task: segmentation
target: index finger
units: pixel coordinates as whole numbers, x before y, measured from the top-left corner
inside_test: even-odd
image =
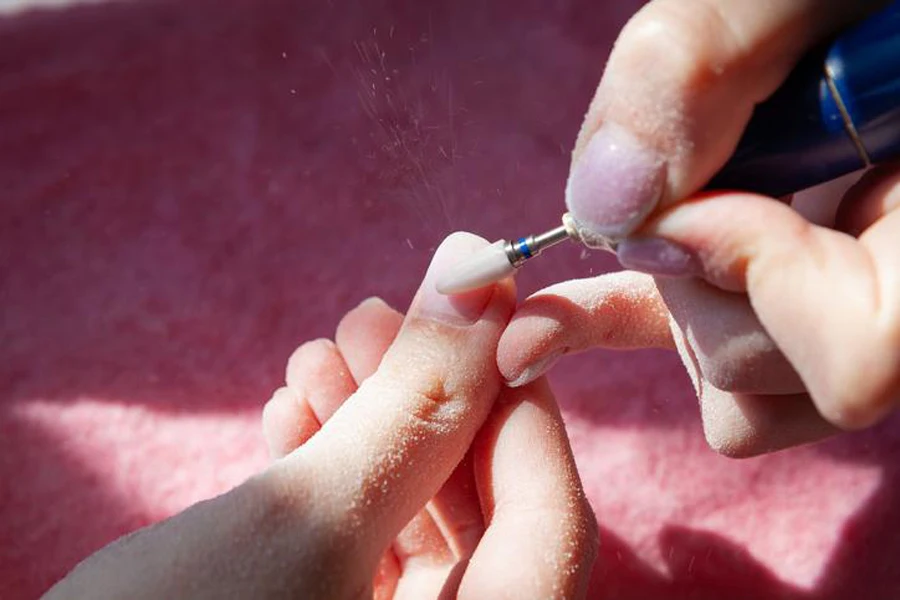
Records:
[[[505,390],[490,418],[480,432],[475,445],[475,471],[488,527],[469,564],[460,587],[459,598],[583,598],[598,549],[597,525],[593,512],[584,495],[561,416],[544,377],[525,387]]]
[[[368,378],[323,427],[319,434],[289,458],[286,470],[298,465],[316,484],[312,499],[327,522],[323,528],[335,543],[344,543],[368,555],[359,559],[376,561],[381,551],[426,502],[437,492],[464,455],[499,391],[501,379],[494,358],[500,334],[513,309],[514,291],[509,281],[453,298],[438,294],[433,285],[442,270],[452,266],[459,257],[487,245],[486,241],[468,234],[453,234],[441,245],[394,343],[389,348],[376,372]]]

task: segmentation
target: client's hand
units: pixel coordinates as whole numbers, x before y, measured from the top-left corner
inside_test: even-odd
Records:
[[[286,386],[277,392],[264,411],[265,434],[273,453],[281,457],[270,468],[225,495],[194,506],[167,521],[129,536],[90,557],[51,591],[50,596],[107,597],[289,597],[356,598],[375,594],[379,597],[567,597],[583,595],[597,546],[594,517],[584,498],[559,414],[544,380],[516,391],[503,390],[494,359],[500,335],[514,307],[514,293],[509,282],[453,298],[440,297],[433,289],[434,278],[456,258],[486,244],[473,236],[456,234],[443,243],[405,320],[378,300],[369,300],[343,318],[334,342],[318,340],[300,347],[289,363]]]

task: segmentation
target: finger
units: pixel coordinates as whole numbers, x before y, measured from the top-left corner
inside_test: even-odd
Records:
[[[400,575],[400,568],[398,560],[392,551],[386,551],[380,560],[373,579],[373,600],[397,600],[396,591],[398,582]]]
[[[397,589],[397,598],[423,598],[454,597],[462,573],[485,530],[470,457],[468,453],[441,489],[423,510],[398,535],[393,547],[401,565],[402,573]]]
[[[306,343],[297,348],[289,359],[286,376],[287,387],[279,389],[263,410],[263,433],[272,458],[279,458],[288,454],[308,440],[319,430],[320,426],[356,388],[344,361],[336,347],[330,340],[321,339]]]
[[[690,261],[709,282],[722,289],[748,293],[752,305],[765,329],[795,368],[824,418],[842,428],[862,428],[880,419],[895,405],[900,377],[900,254],[897,240],[900,235],[900,210],[891,212],[865,231],[858,241],[845,234],[811,225],[785,205],[749,194],[726,194],[701,198],[668,211],[640,233],[657,237],[636,239],[620,247],[620,261],[628,263],[628,253],[638,251],[641,244],[662,245],[690,256]]]
[[[593,233],[620,238],[632,232],[657,205],[669,205],[698,190],[722,167],[735,148],[756,104],[773,93],[808,48],[881,4],[877,1],[814,0],[737,2],[729,0],[653,0],[629,21],[616,43],[576,144],[567,191],[567,205],[578,223]]]
[[[667,311],[650,276],[631,272],[610,274],[590,279],[569,281],[553,285],[532,295],[520,306],[500,340],[497,359],[499,369],[510,386],[517,387],[531,382],[549,370],[560,356],[596,347],[624,349],[656,347],[673,348],[668,322]]]
[[[442,243],[398,335],[378,369],[308,443],[292,455],[295,460],[284,465],[285,476],[291,477],[291,471],[313,477],[319,484],[312,497],[327,525],[321,531],[332,545],[346,544],[360,561],[373,560],[422,506],[437,492],[459,462],[488,413],[501,384],[494,360],[497,342],[513,308],[515,294],[509,281],[455,297],[440,296],[434,287],[435,278],[461,258],[487,245],[486,241],[468,234],[455,234]]]
[[[696,360],[702,378],[721,391],[749,394],[784,394],[805,392],[805,388],[798,375],[758,320],[746,295],[723,291],[702,280],[694,278],[679,279],[660,277],[657,282],[657,287],[678,328],[682,332]]]
[[[794,194],[788,204],[808,221],[817,225],[834,228],[836,223],[838,210],[848,191],[861,180],[862,175],[861,171],[856,171]]]
[[[360,382],[373,373],[384,353],[398,332],[402,319],[401,315],[389,307],[381,299],[373,297],[365,300],[341,319],[336,330],[335,341],[338,350],[353,378],[352,386],[355,390]],[[391,547],[383,553],[374,577],[373,585],[376,597],[385,599],[402,597],[399,587],[403,570],[402,561]],[[342,398],[340,404],[347,399]]]
[[[704,435],[710,448],[720,454],[733,458],[746,458],[821,440],[835,433],[836,428],[819,415],[808,394],[769,395],[733,393],[716,388],[703,375],[695,349],[688,342],[688,335],[673,323],[673,334],[678,352],[694,386],[700,406]]]
[[[429,504],[428,509],[454,557],[456,562],[468,559],[474,551],[484,532],[484,523],[480,505],[471,456],[468,452],[438,493]]]
[[[900,164],[892,163],[874,168],[866,173],[859,182],[848,190],[839,207],[836,222],[836,228],[857,238],[882,217],[900,206]]]
[[[262,415],[263,429],[263,434],[271,457],[276,459],[285,456],[308,440],[319,428],[319,423],[308,402],[301,400],[287,386],[277,390],[264,407]]]
[[[447,591],[448,580],[456,565],[471,555],[484,529],[470,462],[464,459],[430,502],[398,535],[393,544],[393,550],[398,562],[399,577],[395,594],[396,598],[437,597],[442,590]],[[374,373],[384,353],[395,338],[404,318],[378,298],[370,298],[345,316],[337,327],[336,342],[356,381],[363,381]]]
[[[598,548],[597,526],[593,512],[584,495],[561,418],[545,378],[523,388],[506,391],[476,440],[476,473],[488,527],[464,574],[459,593],[459,598],[564,598],[583,597]]]
[[[707,384],[700,399],[701,415],[705,437],[708,444],[717,453],[733,458],[748,458],[826,439],[839,431],[836,427],[825,420],[817,411],[808,394],[775,395],[738,394],[721,391]]]
[[[286,376],[287,387],[298,397],[308,402],[319,423],[325,423],[351,394],[356,390],[356,384],[344,359],[335,343],[326,339],[318,339],[304,344],[297,348],[288,361]]]
[[[336,344],[344,358],[355,381],[359,384],[375,372],[384,354],[397,335],[403,320],[403,315],[389,307],[382,299],[373,297],[364,301],[356,308],[345,315],[338,325],[335,337]]]

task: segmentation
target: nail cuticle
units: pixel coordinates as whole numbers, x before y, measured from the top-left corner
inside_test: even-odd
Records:
[[[568,348],[560,348],[525,367],[520,374],[511,380],[507,381],[507,386],[513,388],[522,387],[532,382],[547,373],[559,360],[563,355],[567,352]]]
[[[455,326],[471,326],[481,318],[491,301],[496,290],[496,286],[489,286],[457,295],[444,295],[437,291],[436,282],[462,258],[484,247],[487,243],[474,236],[455,234],[446,239],[437,250],[423,282],[419,298],[414,307],[414,316]]]

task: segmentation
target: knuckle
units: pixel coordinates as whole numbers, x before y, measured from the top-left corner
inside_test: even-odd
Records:
[[[825,403],[819,401],[821,414],[836,427],[848,431],[864,429],[874,425],[881,420],[900,403],[900,370],[894,368],[893,373],[873,377],[870,371],[868,378],[863,371],[851,380],[839,386],[835,386],[839,391],[833,394],[832,398],[827,398]]]
[[[462,427],[469,417],[473,409],[472,403],[461,394],[447,387],[443,378],[438,372],[426,372],[418,371],[414,374],[401,370],[389,369],[378,373],[363,384],[368,394],[394,404],[410,422],[409,427],[417,433],[436,435],[450,433]]]
[[[619,55],[626,57],[629,63],[677,78],[684,85],[692,88],[703,87],[716,79],[733,66],[743,54],[740,39],[730,21],[714,3],[705,1],[691,2],[662,0],[648,4],[627,23],[616,46]]]
[[[438,433],[449,433],[459,428],[464,423],[469,412],[467,403],[454,395],[449,393],[439,381],[432,387],[411,391],[408,395],[407,400],[409,407],[408,415],[419,423],[422,427],[431,432]]]
[[[337,347],[333,341],[325,338],[320,338],[304,343],[294,350],[288,360],[287,371],[288,374],[299,373],[304,373],[328,363],[338,352]]]
[[[888,326],[884,323],[876,323],[874,328],[865,332],[857,331],[854,336],[849,336],[839,353],[828,353],[817,371],[811,373],[810,386],[813,400],[822,416],[836,427],[845,430],[857,430],[869,427],[884,419],[900,402],[900,332],[897,327]]]

